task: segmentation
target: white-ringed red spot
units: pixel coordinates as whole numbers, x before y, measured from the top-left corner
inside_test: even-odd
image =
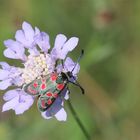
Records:
[[[52,81],[56,81],[57,77],[57,74],[56,73],[52,73],[51,75],[51,79]]]
[[[53,97],[56,98],[58,97],[58,93],[53,93]]]
[[[46,95],[46,96],[51,97],[52,97],[53,94],[51,92],[47,92]]]
[[[41,85],[41,89],[44,90],[46,89],[46,84],[42,83]]]
[[[62,90],[64,88],[64,84],[57,84],[57,89]]]
[[[46,82],[46,79],[43,78],[42,81],[43,83]]]
[[[39,87],[38,86],[38,85],[35,81],[33,84],[34,89],[35,88]]]
[[[52,100],[50,99],[48,99],[47,103],[48,105],[52,104]]]
[[[37,90],[35,90],[30,87],[29,86],[28,91],[29,93],[35,95],[38,93]]]
[[[46,107],[45,100],[41,100],[41,105],[44,109]]]

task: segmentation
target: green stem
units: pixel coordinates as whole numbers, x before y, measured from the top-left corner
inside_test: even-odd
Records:
[[[69,108],[71,111],[73,115],[73,116],[75,119],[77,123],[81,129],[87,140],[90,140],[90,137],[84,126],[78,116],[72,105],[70,101],[70,98],[68,101]]]

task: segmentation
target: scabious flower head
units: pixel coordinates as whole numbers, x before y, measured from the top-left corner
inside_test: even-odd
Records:
[[[15,111],[16,114],[22,114],[32,106],[36,97],[27,93],[23,87],[30,83],[36,79],[40,79],[42,75],[43,77],[57,70],[57,73],[66,72],[70,71],[74,68],[75,64],[71,58],[67,56],[68,52],[72,51],[76,47],[78,43],[78,37],[73,37],[67,40],[66,36],[62,34],[57,35],[55,40],[54,47],[50,49],[49,37],[47,33],[40,31],[36,26],[34,30],[31,25],[27,22],[23,22],[22,29],[17,31],[15,35],[15,40],[9,39],[3,42],[6,47],[4,51],[4,56],[11,59],[18,59],[22,61],[23,66],[21,67],[10,66],[7,62],[0,62],[0,90],[5,90],[12,85],[13,90],[8,90],[2,98],[7,102],[3,105],[2,110],[3,112],[11,109]],[[67,115],[64,109],[64,100],[58,96],[52,105],[48,109],[41,113],[44,119],[49,119],[55,116],[57,120],[62,121],[66,121]],[[64,89],[61,94],[66,101],[69,97],[69,93],[68,89]],[[79,64],[77,64],[72,74],[76,77],[78,72],[80,68]],[[61,64],[56,65],[57,60],[64,60],[64,66]]]

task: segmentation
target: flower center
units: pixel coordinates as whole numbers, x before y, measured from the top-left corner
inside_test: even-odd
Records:
[[[29,55],[27,60],[24,64],[25,68],[24,67],[22,77],[24,81],[24,83],[26,83],[27,84],[31,82],[37,78],[40,78],[41,75],[47,75],[49,73],[47,64],[46,61],[48,57],[49,59],[49,56],[44,54],[41,54],[38,56]]]

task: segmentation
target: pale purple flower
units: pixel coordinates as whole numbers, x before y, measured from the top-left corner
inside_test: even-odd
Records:
[[[34,43],[35,39],[34,41],[34,37],[40,34],[40,30],[36,27],[35,26],[35,31],[30,24],[26,22],[23,22],[22,27],[22,29],[17,31],[15,35],[15,37],[16,41],[22,44],[24,44],[22,45],[26,48],[33,48],[35,44]]]
[[[11,39],[4,41],[4,45],[8,48],[4,51],[4,55],[9,58],[16,59],[26,60],[25,49],[22,44],[21,44],[18,42]]]
[[[22,72],[21,72],[20,68],[19,68],[12,66],[11,66],[5,62],[0,62],[0,67],[1,65],[2,69],[0,69],[0,90],[4,90],[8,88],[9,86],[13,85],[20,86],[22,82],[22,80],[20,76]]]
[[[72,51],[76,46],[77,46],[78,42],[79,39],[75,37],[73,37],[68,40],[67,39],[65,35],[61,34],[60,34],[56,36],[55,43],[53,48],[51,52],[51,57],[52,55],[53,59],[57,60],[55,59],[62,59],[64,60],[68,52]]]
[[[3,112],[11,109],[14,110],[17,115],[19,114],[23,114],[22,113],[30,108],[30,105],[31,107],[34,101],[34,98],[30,95],[26,93],[21,89],[13,89],[15,90],[10,90],[4,94],[6,95],[3,96],[3,98],[6,102],[3,106],[2,110]]]
[[[66,36],[62,34],[57,35],[55,40],[54,47],[50,50],[49,36],[46,32],[41,32],[36,26],[34,30],[31,25],[27,22],[23,22],[22,29],[17,31],[15,35],[15,40],[9,39],[3,42],[6,47],[4,51],[5,57],[13,59],[18,59],[22,61],[23,67],[19,67],[11,66],[5,62],[0,62],[1,69],[0,70],[0,90],[5,90],[12,85],[15,89],[6,92],[3,98],[6,102],[3,106],[2,109],[3,112],[11,109],[15,111],[16,114],[22,114],[31,107],[34,101],[35,97],[30,95],[24,91],[23,87],[42,75],[46,75],[51,73],[56,70],[58,73],[71,71],[75,67],[73,74],[76,78],[78,71],[79,73],[80,68],[79,64],[74,63],[72,59],[66,56],[71,51],[77,46],[78,42],[78,38],[74,37],[67,40]],[[66,121],[67,115],[64,109],[64,98],[66,101],[69,97],[69,93],[68,89],[64,89],[61,94],[54,102],[45,112],[40,112],[44,119],[49,119],[54,116],[57,120],[62,121]],[[55,67],[56,61],[63,60],[65,65],[60,64]],[[29,52],[26,55],[25,52]]]

